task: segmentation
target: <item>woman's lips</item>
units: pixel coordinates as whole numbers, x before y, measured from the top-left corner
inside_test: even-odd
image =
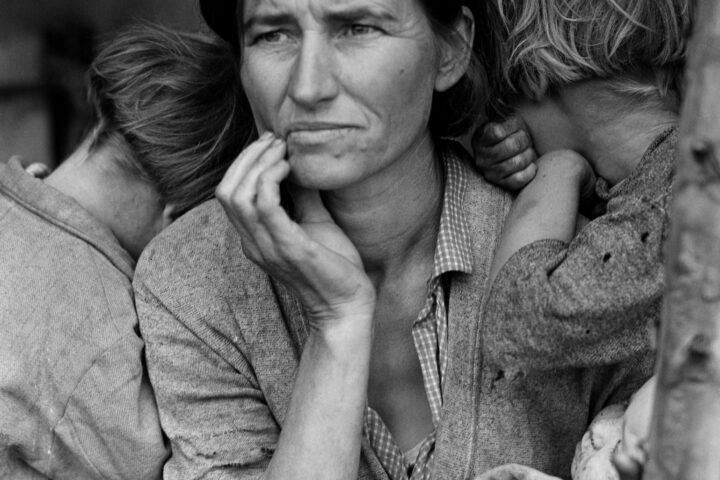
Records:
[[[290,131],[287,136],[287,141],[289,144],[302,145],[315,145],[322,144],[341,139],[349,134],[356,127],[341,126],[336,127],[306,128],[299,128]]]

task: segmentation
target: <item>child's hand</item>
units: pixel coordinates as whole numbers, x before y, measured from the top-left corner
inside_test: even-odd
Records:
[[[535,161],[537,157],[532,145],[532,141],[525,122],[518,116],[511,116],[501,122],[490,122],[479,128],[473,136],[472,143],[477,167],[487,180],[508,190],[515,191],[521,189],[533,179],[537,171]]]
[[[577,445],[571,468],[572,480],[618,480],[618,475],[612,463],[613,453],[621,439],[624,413],[626,408],[626,404],[614,404],[605,408],[594,418],[585,434]]]
[[[647,444],[649,433],[655,389],[656,377],[652,377],[633,396],[624,417],[623,438],[613,458],[613,462],[622,480],[640,480],[644,466],[647,460]]]

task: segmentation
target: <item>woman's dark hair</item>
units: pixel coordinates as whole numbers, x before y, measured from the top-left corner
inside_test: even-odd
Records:
[[[166,202],[175,206],[175,215],[179,216],[211,196],[226,170],[254,134],[254,126],[251,113],[243,108],[243,98],[234,53],[227,44],[212,37],[170,31],[162,27],[145,24],[121,32],[100,50],[88,73],[88,95],[96,114],[96,127],[92,137],[91,149],[109,147],[115,154],[116,162],[124,172],[137,175],[153,184]]]
[[[475,23],[475,34],[468,70],[459,82],[447,91],[435,93],[429,122],[431,133],[436,137],[455,137],[466,133],[472,125],[486,117],[490,100],[490,90],[487,71],[489,67],[495,69],[499,56],[497,52],[499,46],[496,34],[499,22],[490,1],[478,0],[419,0],[427,15],[435,33],[443,40],[451,43],[462,41],[455,29],[457,22],[462,17],[463,7],[468,8],[473,15]],[[201,11],[206,22],[216,33],[230,44],[239,56],[241,39],[237,27],[242,21],[241,0],[199,0]]]
[[[430,128],[434,135],[440,137],[447,136],[451,137],[463,135],[475,124],[484,122],[494,107],[491,96],[492,91],[488,73],[496,69],[499,61],[499,47],[498,38],[499,18],[489,1],[475,0],[420,0],[430,20],[435,33],[448,42],[462,42],[454,28],[462,12],[463,7],[468,8],[474,17],[475,33],[472,46],[472,52],[466,73],[456,84],[447,91],[435,93],[430,118]]]

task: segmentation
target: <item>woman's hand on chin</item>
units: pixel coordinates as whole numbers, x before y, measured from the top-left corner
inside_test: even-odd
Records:
[[[267,132],[242,152],[229,169],[215,193],[231,221],[240,234],[244,253],[269,274],[293,289],[303,304],[313,327],[326,331],[344,324],[362,327],[371,325],[375,302],[374,288],[363,268],[358,251],[340,228],[336,225],[323,205],[318,192],[294,187],[292,193],[297,222],[292,220],[280,204],[280,184],[289,174],[291,168],[285,159],[286,146],[284,141]]]

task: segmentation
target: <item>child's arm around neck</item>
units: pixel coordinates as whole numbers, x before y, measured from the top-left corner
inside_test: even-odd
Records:
[[[588,162],[577,153],[569,150],[561,150],[542,155],[537,162],[537,175],[519,194],[507,218],[491,268],[490,279],[491,285],[501,268],[511,256],[523,247],[539,240],[554,239],[569,242],[574,236],[581,197],[592,191],[596,179]]]

